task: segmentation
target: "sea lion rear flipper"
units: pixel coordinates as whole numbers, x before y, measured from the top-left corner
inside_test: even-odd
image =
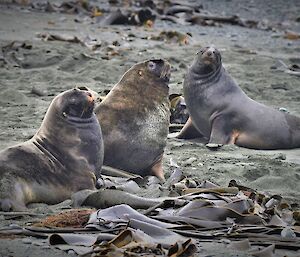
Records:
[[[165,180],[163,169],[162,162],[162,155],[161,157],[151,168],[151,174],[157,177],[162,181],[164,182]]]
[[[189,116],[189,118],[180,132],[176,137],[176,138],[181,139],[187,139],[202,138],[203,136],[197,129],[193,124],[191,119]]]

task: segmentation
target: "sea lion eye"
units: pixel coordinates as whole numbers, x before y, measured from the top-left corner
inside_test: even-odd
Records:
[[[153,62],[151,60],[148,64],[148,68],[151,70],[155,70],[156,66],[157,65]]]

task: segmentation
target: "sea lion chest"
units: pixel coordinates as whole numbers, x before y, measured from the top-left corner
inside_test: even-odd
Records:
[[[143,175],[146,170],[156,161],[158,157],[162,155],[165,148],[168,131],[169,118],[170,116],[168,99],[166,98],[164,101],[150,106],[129,106],[123,106],[123,108],[117,110],[111,107],[110,104],[101,104],[97,110],[97,115],[102,127],[104,143],[104,164],[123,169]]]
[[[184,86],[183,88],[184,92],[184,96],[189,113],[192,118],[192,121],[194,125],[205,137],[209,137],[211,129],[210,118],[216,107],[215,102],[217,93],[215,88],[211,87],[210,84],[206,82],[199,79],[195,76],[189,72],[186,77],[184,81]]]

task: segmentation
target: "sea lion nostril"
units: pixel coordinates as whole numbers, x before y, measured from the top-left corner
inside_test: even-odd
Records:
[[[89,92],[87,93],[88,99],[88,100],[90,103],[94,102],[94,98],[92,94]]]
[[[212,54],[213,53],[209,51],[208,53],[207,51],[207,56],[211,56]]]

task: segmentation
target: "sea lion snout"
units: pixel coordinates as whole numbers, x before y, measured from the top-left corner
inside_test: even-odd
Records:
[[[74,88],[75,92],[76,90],[81,92],[85,95],[87,96],[87,101],[88,105],[94,105],[95,101],[95,100],[97,97],[97,93],[85,86],[81,86]]]
[[[87,101],[89,104],[93,104],[95,100],[94,96],[91,92],[87,91],[86,93],[87,97]]]
[[[88,97],[89,101],[90,102],[95,101],[98,96],[98,93],[91,89],[85,86],[79,86],[75,88],[75,90],[84,91]]]
[[[162,79],[166,82],[169,82],[171,74],[171,66],[166,60],[160,59],[152,59],[148,61],[148,65],[147,65],[150,72],[154,73],[156,76]]]
[[[171,75],[171,66],[167,61],[166,63],[165,61],[164,66],[162,70],[161,75],[160,77],[164,79],[164,81],[169,82]]]
[[[217,58],[216,54],[217,52],[217,50],[213,47],[208,47],[206,48],[202,51],[200,51],[201,55],[201,58],[205,64],[209,64],[208,65],[213,63],[216,62]]]

